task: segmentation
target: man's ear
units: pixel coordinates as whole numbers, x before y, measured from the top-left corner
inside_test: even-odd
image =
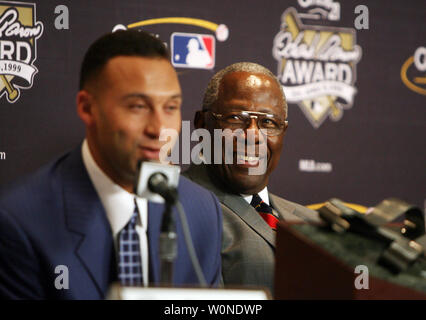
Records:
[[[77,113],[80,118],[86,125],[86,126],[90,126],[94,123],[93,106],[93,97],[88,91],[84,90],[80,90],[77,95],[76,99]]]
[[[197,111],[195,114],[194,121],[194,125],[195,129],[204,128],[205,128],[205,124],[204,115],[203,111]]]

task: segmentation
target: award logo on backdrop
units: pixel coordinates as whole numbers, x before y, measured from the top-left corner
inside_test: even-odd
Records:
[[[418,47],[415,51],[413,56],[411,56],[406,60],[402,66],[401,71],[401,79],[404,84],[411,90],[417,93],[422,95],[426,95],[426,47]]]
[[[280,30],[276,35],[273,42],[273,56],[278,62],[277,76],[284,88],[288,103],[292,103],[298,105],[314,128],[319,128],[324,121],[329,118],[334,121],[339,121],[342,117],[344,111],[352,107],[357,90],[355,86],[356,78],[356,67],[361,57],[362,49],[356,43],[356,29],[303,24],[301,18],[308,18],[317,12],[310,10],[310,14],[299,14],[295,8],[290,7],[282,13]],[[338,20],[340,12],[334,12],[332,16],[334,21]],[[318,18],[330,19],[330,14],[321,14]],[[334,10],[340,10],[340,6],[336,6]]]
[[[16,102],[20,97],[21,89],[30,89],[33,85],[34,77],[38,70],[34,64],[37,58],[37,41],[43,33],[43,25],[40,21],[36,21],[36,5],[33,3],[27,3],[4,1],[0,1],[0,99],[5,99],[10,103]]]
[[[215,39],[222,42],[227,40],[229,36],[229,30],[225,24],[217,24],[213,22],[196,18],[182,17],[164,17],[145,20],[138,22],[129,24],[125,26],[121,24],[114,26],[113,31],[124,29],[138,28],[158,24],[177,24],[190,25],[213,31],[215,35],[194,33],[174,32],[170,36],[171,59],[172,65],[178,68],[203,69],[213,69],[215,65],[216,47]]]

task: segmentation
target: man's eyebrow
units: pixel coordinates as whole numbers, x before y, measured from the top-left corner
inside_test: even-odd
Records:
[[[182,94],[177,94],[172,96],[171,95],[170,99],[182,99]]]
[[[151,97],[148,95],[141,93],[132,93],[125,95],[122,99],[124,100],[132,98],[137,98],[147,100],[151,100]],[[182,99],[182,94],[176,94],[171,96],[170,95],[169,99]]]
[[[137,98],[147,100],[149,100],[149,96],[141,93],[129,93],[131,94],[127,94],[122,97],[122,100],[124,100],[132,98]]]
[[[225,107],[235,109],[245,110],[248,107],[242,103],[224,103]]]
[[[225,104],[225,107],[236,110],[247,111],[247,106],[242,103],[236,102],[234,103],[229,103]],[[276,116],[278,115],[273,112],[272,108],[265,107],[256,111],[274,115]]]

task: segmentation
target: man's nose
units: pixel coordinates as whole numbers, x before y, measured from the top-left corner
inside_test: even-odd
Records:
[[[252,143],[256,144],[260,144],[265,142],[265,138],[260,129],[258,125],[258,118],[254,117],[251,117],[249,126],[245,129],[246,139],[248,144]],[[252,135],[254,136],[252,138],[251,134]]]
[[[164,121],[161,115],[158,111],[152,110],[149,115],[147,121],[144,132],[146,135],[153,139],[159,139],[161,132],[161,131],[164,127]]]

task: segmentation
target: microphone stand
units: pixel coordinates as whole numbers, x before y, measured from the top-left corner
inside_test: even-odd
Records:
[[[173,268],[174,262],[177,256],[177,238],[175,220],[172,213],[172,208],[175,203],[165,198],[165,209],[162,220],[160,237],[159,242],[160,266],[161,273],[160,276],[160,283],[167,286],[173,284]]]
[[[173,216],[172,208],[178,202],[178,194],[177,189],[168,185],[168,179],[166,175],[160,171],[160,172],[153,172],[147,181],[147,186],[150,191],[159,195],[162,196],[165,202],[165,210],[163,214],[162,219],[159,241],[160,270],[160,283],[165,286],[172,285],[173,281],[173,268],[174,262],[177,256],[177,237],[175,220]]]

